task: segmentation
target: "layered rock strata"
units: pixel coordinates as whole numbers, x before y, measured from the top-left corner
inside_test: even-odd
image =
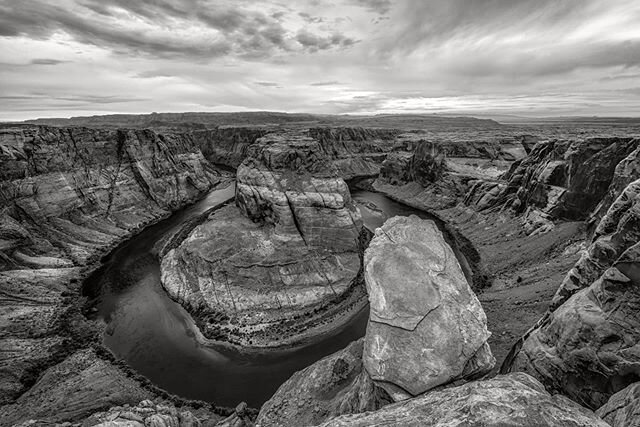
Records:
[[[353,128],[343,127],[335,128],[323,127],[309,128],[308,135],[319,142],[324,153],[329,157],[343,179],[348,180],[359,178],[378,176],[381,165],[387,154],[397,148],[397,137],[402,131],[395,129],[374,129],[357,127]]]
[[[553,140],[538,143],[527,157],[514,165],[504,178],[509,182],[496,199],[494,203],[505,204],[518,213],[525,213],[532,229],[543,227],[550,229],[550,222],[559,219],[584,220],[595,209],[607,193],[614,177],[617,165],[637,148],[640,140],[632,138],[592,138],[581,141]]]
[[[415,216],[390,218],[381,228],[376,229],[375,235],[365,253],[364,269],[371,310],[365,341],[363,356],[364,366],[374,381],[388,392],[396,401],[420,394],[435,387],[455,380],[478,377],[490,370],[495,362],[487,342],[489,335],[484,312],[468,283],[454,254],[433,221],[422,220]]]
[[[162,281],[169,294],[195,314],[206,336],[223,337],[250,345],[275,345],[284,343],[287,335],[304,331],[319,312],[338,310],[336,302],[349,298],[357,284],[355,280],[360,268],[359,239],[362,223],[345,183],[322,151],[317,141],[299,134],[267,135],[249,148],[248,156],[239,168],[237,174],[236,207],[225,208],[212,215],[207,222],[195,228],[180,246],[166,254],[162,261]],[[357,299],[363,296],[359,289]]]

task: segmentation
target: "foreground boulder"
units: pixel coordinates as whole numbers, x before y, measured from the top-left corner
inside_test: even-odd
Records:
[[[321,425],[325,427],[388,426],[418,427],[423,426],[481,426],[520,427],[525,426],[538,427],[543,426],[576,427],[594,426],[603,427],[609,426],[590,411],[560,395],[551,396],[538,381],[525,374],[517,373],[494,378],[490,380],[473,382],[459,386],[429,393],[416,398],[386,406],[378,411],[338,417]]]
[[[374,381],[386,390],[396,401],[420,394],[437,386],[459,379],[475,378],[491,370],[495,362],[487,341],[490,335],[486,326],[486,317],[478,300],[470,287],[452,250],[433,221],[411,216],[391,218],[379,228],[365,253],[364,269],[371,310],[366,334],[363,354],[364,366]]]
[[[314,333],[312,327],[323,327],[348,306],[366,303],[363,286],[356,280],[361,264],[359,240],[362,222],[345,182],[338,174],[320,148],[318,141],[301,134],[267,135],[249,148],[247,157],[237,171],[236,205],[222,208],[193,230],[180,245],[169,251],[162,259],[162,283],[169,294],[193,314],[206,337],[225,339],[245,345],[262,346],[280,345]]]
[[[606,421],[613,427],[625,427],[637,425],[640,420],[640,382],[636,382],[611,397],[608,402],[597,410],[596,414]]]
[[[273,397],[262,406],[256,424],[263,427],[274,426],[291,426],[296,425],[313,426],[340,415],[358,413],[375,410],[391,402],[389,396],[382,390],[375,386],[363,367],[362,358],[363,340],[359,339],[342,350],[331,355],[296,373],[280,387]]]

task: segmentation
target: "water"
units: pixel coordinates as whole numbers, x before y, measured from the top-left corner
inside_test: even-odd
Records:
[[[161,388],[183,397],[213,402],[218,405],[231,407],[244,400],[252,407],[258,407],[272,396],[279,386],[295,372],[340,349],[364,335],[368,316],[368,309],[362,310],[343,326],[313,343],[300,348],[243,353],[225,347],[203,345],[196,338],[197,333],[192,318],[181,306],[170,299],[161,287],[159,263],[153,251],[154,246],[162,237],[173,233],[185,222],[202,214],[215,205],[230,198],[235,189],[231,186],[225,189],[216,190],[197,203],[173,214],[170,218],[146,229],[105,258],[105,264],[84,283],[85,293],[95,296],[96,316],[107,324],[104,343],[118,357]],[[365,225],[374,230],[383,223],[387,216],[416,214],[426,218],[428,214],[394,202],[382,195],[363,191],[354,191],[354,198],[361,202],[372,202],[384,211],[382,216],[373,209],[360,206]]]

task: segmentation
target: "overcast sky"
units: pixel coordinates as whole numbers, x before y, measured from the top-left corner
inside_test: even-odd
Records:
[[[369,0],[301,1],[185,0],[0,0],[0,120],[131,112],[228,111],[261,110],[327,113],[433,112],[460,113],[504,113],[524,115],[640,115],[640,0]]]

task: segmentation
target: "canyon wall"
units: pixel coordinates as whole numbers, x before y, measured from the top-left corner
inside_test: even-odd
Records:
[[[192,138],[184,135],[161,134],[146,130],[97,130],[85,128],[58,128],[43,126],[2,127],[0,134],[0,284],[2,289],[0,319],[0,346],[3,350],[0,356],[0,404],[9,404],[0,408],[0,418],[14,422],[26,416],[43,417],[51,422],[65,419],[63,408],[74,406],[65,416],[78,417],[108,405],[135,402],[153,395],[98,353],[86,350],[87,346],[99,345],[101,330],[82,315],[81,280],[94,263],[111,248],[145,226],[196,200],[225,178],[209,164]],[[87,391],[88,384],[92,384],[94,395]],[[24,408],[38,408],[27,412]]]

